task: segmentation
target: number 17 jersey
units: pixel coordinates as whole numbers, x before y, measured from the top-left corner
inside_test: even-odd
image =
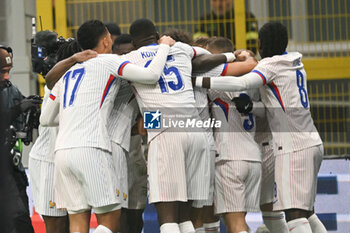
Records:
[[[55,85],[52,94],[59,97],[60,106],[59,115],[59,131],[56,143],[56,150],[80,147],[93,147],[111,151],[111,144],[107,129],[107,121],[113,106],[114,100],[118,90],[120,80],[118,76],[122,76],[122,70],[129,61],[121,60],[119,56],[110,54],[104,54],[80,64],[77,64],[70,68],[56,85],[58,84],[58,92]]]

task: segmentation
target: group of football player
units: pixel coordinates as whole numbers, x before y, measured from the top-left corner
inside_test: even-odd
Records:
[[[147,200],[156,207],[161,233],[220,232],[220,216],[226,226],[227,232],[234,233],[251,232],[245,219],[247,213],[262,211],[264,222],[270,232],[317,233],[327,232],[314,212],[317,178],[323,155],[323,144],[312,120],[306,84],[306,74],[301,60],[302,54],[295,52],[286,52],[288,41],[287,28],[280,23],[273,22],[263,25],[259,32],[259,54],[262,59],[258,63],[251,51],[235,49],[230,39],[218,37],[193,39],[187,32],[173,29],[166,32],[160,37],[154,24],[149,19],[138,19],[131,24],[128,36],[124,33],[113,42],[110,33],[101,21],[91,20],[84,23],[79,27],[76,41],[83,51],[72,51],[73,45],[61,50],[65,59],[56,64],[46,77],[45,95],[40,120],[39,136],[30,152],[29,169],[35,208],[43,217],[48,233],[54,232],[89,233],[91,210],[95,212],[98,224],[95,233],[140,232],[142,228],[142,213]],[[213,118],[221,123],[212,129],[212,124],[197,127],[161,127],[161,117],[165,118],[167,114],[171,116],[185,116],[191,120],[204,122]],[[158,122],[158,127],[146,127],[146,113],[151,115],[148,123]],[[141,139],[147,138],[147,164]]]

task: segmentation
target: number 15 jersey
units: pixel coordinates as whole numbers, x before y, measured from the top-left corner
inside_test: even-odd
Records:
[[[135,91],[135,95],[142,114],[145,111],[153,111],[160,110],[163,117],[165,112],[166,112],[172,115],[180,114],[195,116],[199,118],[197,109],[195,107],[195,102],[191,79],[192,66],[191,59],[196,56],[196,50],[190,46],[180,42],[176,42],[171,48],[162,74],[156,84],[147,85],[136,83],[131,83]],[[152,61],[157,52],[158,48],[158,44],[153,44],[146,46],[144,46],[135,51],[133,51],[126,55],[126,59],[137,65],[147,67]],[[158,130],[148,130],[148,140],[151,141],[151,139],[164,130],[164,127]]]

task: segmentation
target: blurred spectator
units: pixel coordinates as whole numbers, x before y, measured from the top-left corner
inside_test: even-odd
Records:
[[[211,6],[212,11],[208,14],[200,17],[201,22],[197,29],[197,31],[194,35],[195,39],[201,36],[209,36],[207,37],[217,36],[226,37],[230,39],[235,43],[235,24],[234,20],[235,16],[234,12],[233,3],[234,0],[210,0]],[[258,25],[257,20],[254,15],[250,12],[246,12],[246,31],[247,49],[252,50],[255,54],[257,50],[258,29]],[[239,47],[235,49],[240,49]]]

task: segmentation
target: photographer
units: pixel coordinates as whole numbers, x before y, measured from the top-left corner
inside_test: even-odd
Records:
[[[28,199],[26,192],[26,188],[28,184],[26,175],[21,162],[22,141],[19,137],[19,131],[29,130],[27,124],[29,121],[32,125],[35,122],[31,118],[38,109],[41,102],[39,97],[32,96],[25,98],[17,88],[9,81],[10,77],[9,73],[12,68],[12,50],[11,48],[0,45],[0,80],[1,120],[1,133],[2,137],[1,146],[1,162],[2,168],[1,181],[2,187],[0,200],[7,211],[3,214],[7,215],[8,221],[0,226],[2,230],[5,226],[8,228],[6,232],[18,232],[25,233],[27,232],[34,233],[29,214]],[[22,137],[27,139],[26,132],[22,132]]]

